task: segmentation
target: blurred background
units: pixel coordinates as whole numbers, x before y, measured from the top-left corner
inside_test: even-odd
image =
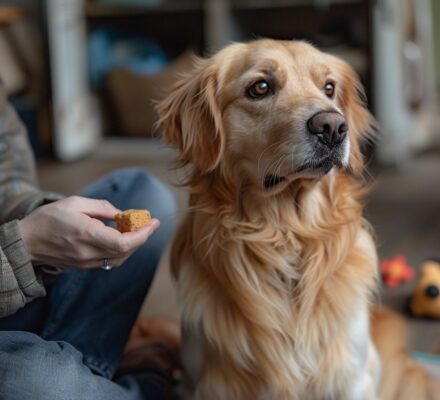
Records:
[[[365,148],[375,188],[368,200],[367,215],[376,230],[380,257],[384,261],[401,253],[416,270],[425,257],[440,257],[440,112],[438,97],[440,85],[440,0],[79,0],[3,0],[0,4],[0,76],[13,104],[26,124],[37,160],[41,184],[46,189],[72,194],[93,180],[116,168],[135,165],[145,167],[172,187],[180,206],[179,219],[186,207],[186,194],[174,186],[178,176],[170,169],[175,153],[164,146],[153,126],[156,119],[154,103],[174,80],[176,72],[190,68],[192,54],[209,55],[231,41],[265,37],[284,39],[305,39],[349,62],[359,74],[366,89],[370,107],[380,125],[377,142]],[[144,313],[176,315],[175,303],[165,257],[144,309]],[[440,321],[410,318],[413,350],[440,353]],[[403,313],[416,283],[414,279],[395,288],[385,288],[379,300]]]

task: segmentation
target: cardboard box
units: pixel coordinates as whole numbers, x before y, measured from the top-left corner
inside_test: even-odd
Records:
[[[138,75],[126,69],[116,69],[109,74],[107,82],[112,104],[115,111],[120,133],[129,136],[147,136],[152,134],[154,129],[154,125],[157,120],[157,114],[155,108],[155,103],[162,98],[167,93],[167,89],[177,80],[180,73],[190,70],[192,64],[193,54],[191,51],[187,51],[170,63],[167,69],[159,74],[151,76]]]

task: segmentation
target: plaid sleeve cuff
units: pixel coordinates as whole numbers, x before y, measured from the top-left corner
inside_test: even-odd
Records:
[[[0,318],[12,314],[29,302],[46,294],[45,288],[40,275],[36,274],[21,236],[17,219],[0,226]]]
[[[47,204],[63,199],[65,196],[56,193],[48,192],[40,192],[38,195],[29,202],[24,204],[23,211],[24,209],[25,215],[29,214],[37,208],[43,205]]]
[[[62,195],[54,193],[35,190],[29,190],[16,197],[14,200],[14,204],[13,208],[9,210],[5,213],[8,217],[9,220],[16,219],[22,219],[33,211],[40,206],[60,200],[64,198]]]

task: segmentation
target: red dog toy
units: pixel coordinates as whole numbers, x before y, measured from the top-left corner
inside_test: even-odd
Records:
[[[381,272],[383,280],[386,286],[394,288],[398,286],[402,283],[411,280],[414,276],[414,270],[409,266],[405,257],[401,255],[398,255],[393,258],[388,260],[381,261]]]

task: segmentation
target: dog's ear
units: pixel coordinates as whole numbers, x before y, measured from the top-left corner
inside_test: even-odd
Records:
[[[217,83],[217,65],[210,59],[196,59],[193,72],[180,79],[171,89],[170,93],[163,101],[158,104],[159,122],[166,142],[180,151],[179,161],[184,165],[193,164],[200,172],[205,173],[214,170],[219,164],[223,150],[225,140],[221,117],[221,113],[218,102]]]
[[[356,72],[346,63],[340,59],[336,59],[338,73],[342,82],[342,91],[339,92],[339,101],[342,106],[343,111],[348,124],[351,144],[349,165],[354,174],[358,175],[362,173],[364,165],[364,161],[361,149],[361,145],[364,140],[369,140],[373,139],[376,128],[376,124],[375,120],[369,111],[366,105],[366,96],[362,85]]]

